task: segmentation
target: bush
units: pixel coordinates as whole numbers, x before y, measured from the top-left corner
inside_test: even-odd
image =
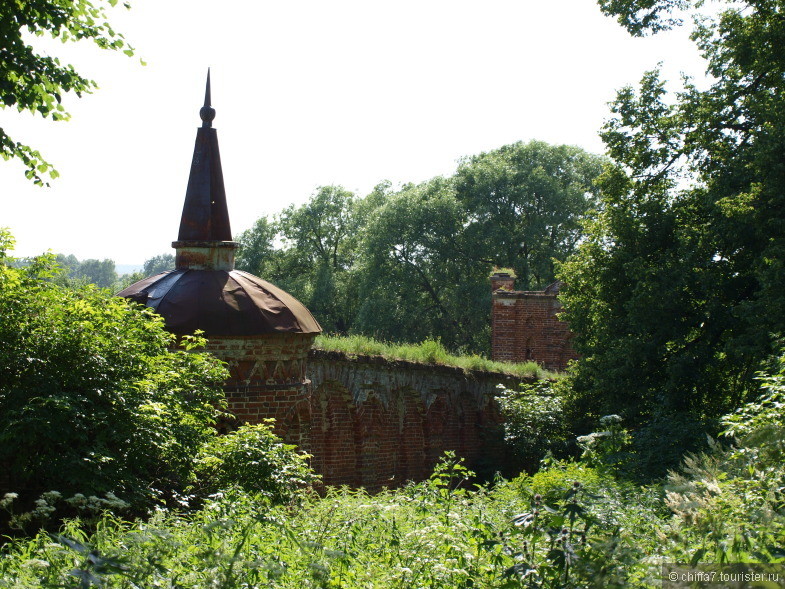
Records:
[[[628,465],[630,458],[630,434],[622,425],[622,418],[617,415],[607,415],[600,418],[601,431],[578,437],[577,442],[583,451],[581,458],[583,462],[598,469],[618,472]]]
[[[164,330],[163,321],[151,312],[90,286],[71,289],[58,286],[47,280],[53,274],[51,257],[37,258],[24,267],[14,268],[6,251],[13,242],[7,233],[0,232],[0,439],[0,474],[0,493],[18,492],[18,508],[29,506],[43,492],[55,490],[67,497],[75,495],[104,496],[110,492],[139,509],[185,485],[194,466],[194,458],[201,444],[213,435],[212,425],[223,396],[220,386],[226,376],[225,368],[209,355],[171,350],[175,339]],[[184,340],[188,348],[200,343],[194,338]]]
[[[234,432],[210,439],[200,451],[197,463],[196,474],[198,479],[197,488],[203,492],[211,493],[237,486],[246,492],[265,496],[275,503],[284,503],[292,500],[298,490],[315,482],[318,478],[308,465],[309,455],[297,452],[294,445],[285,444],[272,431],[272,419],[264,423],[242,426]]]
[[[707,436],[717,435],[717,420],[704,418],[695,414],[683,413],[675,414],[657,415],[649,422],[633,433],[632,438],[633,461],[630,465],[629,475],[642,482],[649,482],[666,476],[670,470],[678,469],[687,454],[708,450]]]
[[[536,473],[532,475],[523,474],[511,482],[524,496],[531,498],[535,495],[540,495],[545,503],[554,502],[564,497],[573,486],[574,481],[580,481],[585,489],[596,491],[600,486],[602,478],[596,470],[579,462],[557,461],[545,461],[549,463]]]
[[[707,452],[688,456],[679,472],[669,474],[666,486],[666,503],[674,515],[670,525],[669,535],[673,540],[670,550],[673,562],[743,562],[782,563],[785,559],[785,438],[785,355],[782,355],[773,374],[758,374],[762,385],[762,395],[721,419],[725,429],[723,436],[736,445],[727,449],[714,442]]]
[[[570,436],[563,409],[563,403],[558,382],[541,380],[533,384],[521,384],[517,390],[499,386],[500,392],[497,398],[504,418],[505,438],[514,456],[530,472],[536,469],[541,459],[548,453],[559,455],[566,454],[569,444]]]
[[[738,410],[722,419],[722,424],[725,428],[723,435],[727,438],[736,440],[740,447],[739,452],[750,462],[761,468],[779,468],[785,461],[785,354],[776,361],[772,374],[758,374],[761,382],[762,394],[755,400],[742,406]]]

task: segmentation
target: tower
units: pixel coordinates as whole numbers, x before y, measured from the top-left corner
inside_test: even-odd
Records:
[[[288,442],[297,444],[307,451],[310,414],[306,368],[308,351],[321,328],[305,306],[289,294],[264,280],[234,268],[234,254],[238,244],[232,240],[216,130],[211,126],[216,113],[211,105],[210,76],[208,71],[204,105],[200,110],[202,125],[198,130],[177,241],[171,243],[176,252],[175,269],[148,277],[124,289],[118,295],[151,307],[164,318],[167,329],[176,335],[187,335],[201,329],[208,341],[207,350],[228,364],[230,376],[225,385],[229,411],[242,422],[255,423],[271,417],[276,419],[276,431]]]

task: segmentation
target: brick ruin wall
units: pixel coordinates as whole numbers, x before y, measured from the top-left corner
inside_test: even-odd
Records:
[[[241,422],[256,423],[270,417],[276,419],[276,431],[284,440],[313,455],[312,465],[327,485],[347,485],[377,491],[384,487],[397,487],[409,480],[422,480],[428,477],[440,456],[449,449],[466,459],[467,465],[483,477],[504,470],[509,458],[505,453],[501,420],[495,398],[497,384],[514,386],[521,381],[502,374],[477,372],[467,373],[458,368],[386,360],[376,357],[347,358],[343,353],[308,350],[313,336],[282,334],[265,338],[214,338],[208,346],[209,350],[227,362],[231,375],[226,385],[228,408]],[[306,359],[308,379],[303,378]]]
[[[385,486],[396,487],[408,480],[421,480],[427,478],[441,455],[449,449],[466,459],[467,465],[484,477],[498,471],[503,471],[507,460],[504,449],[502,421],[495,398],[498,383],[515,387],[519,381],[504,375],[478,372],[468,373],[459,368],[418,364],[371,357],[351,359],[340,353],[313,350],[308,371],[313,381],[311,442],[314,468],[323,475],[327,484],[343,484],[375,490]]]
[[[496,275],[492,279],[492,360],[519,362],[534,361],[549,370],[564,371],[569,361],[577,359],[578,356],[572,345],[573,335],[567,323],[557,318],[562,307],[557,297],[558,291],[557,284],[544,291],[512,291],[513,278],[500,279]]]
[[[236,422],[255,424],[269,418],[276,419],[276,433],[284,437],[290,443],[294,443],[304,449],[310,448],[309,436],[311,383],[306,376],[306,366],[314,335],[281,333],[261,336],[234,337],[216,336],[210,338],[205,350],[226,362],[230,375],[224,386],[228,412],[236,418]],[[234,423],[219,424],[219,432],[232,427]]]

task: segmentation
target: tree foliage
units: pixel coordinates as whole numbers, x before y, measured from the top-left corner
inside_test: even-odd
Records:
[[[288,207],[275,219],[260,218],[252,228],[239,236],[238,266],[283,287],[305,303],[328,332],[355,333],[401,342],[417,342],[436,337],[450,348],[479,352],[488,350],[490,297],[488,274],[494,266],[514,267],[523,288],[541,288],[554,280],[553,259],[563,260],[574,248],[581,234],[579,219],[594,207],[592,179],[600,172],[603,159],[572,147],[535,142],[514,144],[464,160],[453,177],[432,179],[419,185],[408,184],[396,190],[386,181],[361,199],[340,187],[320,187],[305,205]]]
[[[570,447],[570,429],[566,422],[563,407],[563,391],[559,391],[559,382],[542,379],[532,383],[521,383],[517,389],[509,389],[500,384],[497,399],[504,422],[505,440],[510,451],[518,463],[519,469],[534,473],[538,469],[543,458],[548,455],[564,457]]]
[[[168,253],[164,253],[144,261],[142,273],[145,276],[151,276],[163,272],[174,269],[175,265],[175,258],[173,254]]]
[[[487,346],[487,311],[489,307],[488,262],[477,261],[463,231],[466,214],[455,195],[452,179],[437,178],[417,186],[410,186],[389,197],[384,205],[378,208],[366,228],[361,250],[362,302],[355,325],[358,332],[382,339],[411,342],[422,341],[429,337],[438,337],[450,348],[467,347],[475,351]]]
[[[20,112],[30,112],[55,121],[68,120],[70,116],[62,103],[64,93],[72,92],[79,96],[98,87],[95,82],[82,76],[69,64],[63,65],[59,59],[37,50],[30,42],[32,36],[57,38],[64,43],[91,39],[100,49],[119,50],[133,56],[133,48],[128,45],[122,35],[116,32],[106,19],[106,5],[115,6],[119,0],[43,0],[28,0],[21,2],[6,2],[0,13],[0,108],[14,107]],[[4,160],[19,159],[25,165],[27,178],[39,185],[47,185],[44,174],[53,179],[59,175],[37,150],[13,139],[0,127],[0,155]]]
[[[617,419],[606,420],[608,429],[583,442],[592,450],[582,459],[566,461],[546,460],[537,473],[477,488],[470,484],[471,473],[448,452],[428,480],[370,496],[361,489],[327,489],[325,495],[301,494],[299,506],[268,504],[252,493],[219,492],[198,511],[160,510],[149,519],[130,522],[104,517],[93,534],[85,534],[82,521],[67,521],[59,534],[13,539],[4,547],[0,567],[0,587],[48,588],[94,584],[109,587],[156,587],[175,579],[181,587],[342,587],[348,589],[404,586],[438,588],[477,587],[558,589],[571,588],[662,588],[663,571],[685,571],[666,563],[696,563],[709,574],[758,574],[764,583],[780,574],[785,536],[785,515],[782,510],[783,452],[783,373],[781,368],[764,379],[765,397],[725,419],[738,440],[735,448],[714,447],[707,453],[691,456],[667,480],[643,487],[613,478],[614,467],[629,445]],[[238,445],[238,456],[254,457],[255,449]],[[0,499],[0,508],[14,502],[8,497]],[[250,461],[240,460],[237,465],[243,469]]]
[[[634,424],[673,423],[674,416],[689,414],[692,420],[722,416],[755,391],[754,374],[783,333],[785,312],[783,257],[785,241],[785,168],[782,157],[785,148],[785,77],[783,2],[766,0],[737,3],[717,17],[696,21],[693,37],[707,60],[712,82],[702,89],[688,79],[679,93],[669,96],[657,71],[646,73],[639,87],[620,90],[602,135],[616,166],[601,177],[602,213],[588,227],[588,236],[577,254],[562,267],[561,278],[568,284],[561,294],[582,356],[575,378],[581,414],[623,413]],[[640,18],[641,2],[603,3],[607,10],[654,32],[660,25]],[[648,7],[658,12],[675,3],[647,2]]]
[[[202,443],[212,435],[211,425],[223,396],[220,386],[226,372],[216,360],[204,354],[169,351],[174,338],[164,330],[162,320],[149,311],[139,308],[94,287],[64,288],[48,280],[52,272],[51,257],[38,258],[22,268],[11,267],[7,251],[12,242],[6,232],[0,236],[0,388],[0,468],[4,490],[27,493],[27,499],[43,491],[57,490],[63,494],[99,495],[110,492],[139,507],[160,496],[167,490],[184,486],[193,469],[195,456]]]
[[[253,226],[242,233],[235,240],[240,244],[236,254],[236,267],[256,275],[266,277],[270,280],[281,275],[280,262],[275,242],[279,232],[278,224],[273,219],[262,217],[255,222]]]
[[[100,260],[94,259],[82,260],[77,270],[74,272],[73,277],[79,280],[94,284],[101,288],[111,288],[117,280],[117,275],[114,261],[109,259]]]
[[[354,194],[338,186],[319,187],[306,204],[300,207],[291,206],[284,210],[280,217],[281,230],[283,235],[297,251],[301,252],[306,263],[326,265],[336,269],[346,268],[351,262],[352,240],[356,238],[356,227],[354,221],[353,210],[355,202]]]
[[[563,260],[573,251],[582,234],[580,222],[595,203],[597,190],[592,181],[601,173],[604,159],[573,146],[553,146],[540,141],[519,142],[463,160],[455,176],[456,196],[466,213],[465,244],[467,251],[464,255],[478,261],[515,269],[518,280],[517,287],[524,291],[543,288],[554,280],[554,260]]]
[[[79,260],[73,255],[56,254],[54,260],[64,271],[55,275],[55,281],[62,285],[80,285],[93,284],[101,288],[111,289],[117,285],[118,279],[114,261],[110,259],[99,260],[93,259]]]
[[[275,218],[259,218],[252,227],[241,234],[237,239],[241,246],[237,256],[237,267],[261,277],[290,292],[304,303],[317,318],[325,330],[344,334],[350,329],[357,304],[357,291],[353,272],[359,230],[356,217],[356,196],[338,185],[318,188],[305,204],[300,206],[290,205]]]
[[[616,16],[619,22],[634,36],[643,36],[648,33],[656,33],[682,24],[682,19],[672,14],[685,9],[691,4],[691,0],[599,0],[599,4],[604,14]]]

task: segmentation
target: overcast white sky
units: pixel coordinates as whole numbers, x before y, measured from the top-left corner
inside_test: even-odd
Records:
[[[602,16],[594,0],[351,0],[305,0],[286,2],[227,0],[132,0],[133,10],[113,9],[109,16],[149,65],[142,67],[137,59],[84,46],[45,45],[101,85],[97,92],[81,99],[69,95],[64,101],[74,118],[59,124],[7,109],[1,112],[3,128],[15,139],[37,147],[62,173],[49,190],[35,187],[23,177],[21,164],[0,161],[0,226],[8,226],[17,239],[16,256],[30,256],[49,250],[89,258],[112,258],[119,264],[138,264],[155,255],[169,252],[177,233],[208,66],[212,67],[212,92],[232,226],[235,236],[259,217],[305,201],[318,185],[340,184],[363,195],[384,178],[398,184],[452,173],[460,157],[531,139],[577,145],[599,154],[604,150],[597,134],[617,88],[638,82],[642,74],[662,60],[667,78],[677,80],[680,72],[701,75],[702,65],[684,29],[647,39],[633,39],[612,20]]]

